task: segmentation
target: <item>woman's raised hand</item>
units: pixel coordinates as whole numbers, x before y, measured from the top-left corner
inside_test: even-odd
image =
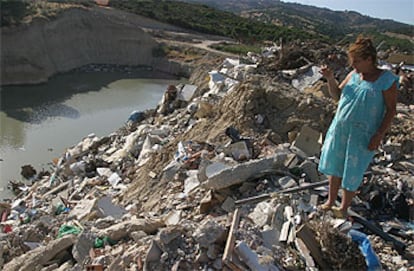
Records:
[[[333,78],[334,76],[334,74],[332,70],[326,65],[322,65],[321,68],[320,72],[325,78],[330,79],[328,78]]]

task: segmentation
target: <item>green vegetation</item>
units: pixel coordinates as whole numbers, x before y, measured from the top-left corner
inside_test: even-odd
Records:
[[[43,0],[34,1],[24,0],[0,0],[1,8],[1,27],[5,26],[18,25],[24,22],[29,22],[35,18],[43,18],[48,19],[56,17],[60,12],[69,7],[80,6],[90,6],[95,4],[93,0],[51,0],[47,1]]]
[[[388,20],[381,20],[368,17],[355,12],[340,12],[303,5],[267,0],[259,3],[254,1],[232,0],[225,2],[217,0],[206,1],[216,7],[226,6],[228,11],[221,11],[203,4],[198,4],[166,0],[114,0],[109,2],[111,7],[133,13],[152,18],[159,21],[175,25],[186,29],[204,33],[228,37],[236,40],[239,44],[228,44],[216,45],[216,49],[222,50],[238,54],[249,51],[256,51],[256,45],[261,44],[265,41],[279,41],[280,37],[286,42],[297,40],[305,41],[311,39],[315,39],[332,43],[353,41],[357,34],[362,33],[373,37],[377,45],[383,41],[381,49],[395,48],[408,53],[414,53],[414,46],[408,37],[412,37],[414,27]],[[94,0],[51,0],[47,1],[11,0],[1,0],[1,26],[16,25],[24,21],[28,22],[35,17],[52,18],[65,8],[76,6],[91,6],[96,4]],[[243,18],[230,11],[230,7],[238,11],[242,11]],[[152,53],[156,55],[166,53],[158,49]],[[398,33],[394,35],[386,34],[387,32]]]
[[[297,39],[305,40],[318,37],[317,35],[308,33],[299,29],[276,26],[240,17],[230,12],[219,11],[205,5],[193,4],[174,1],[149,1],[127,0],[125,1],[111,1],[110,6],[126,11],[155,19],[159,21],[169,23],[184,28],[209,34],[219,35],[233,38],[243,43],[252,44],[266,40],[275,41],[282,37],[287,41]]]
[[[32,12],[30,3],[22,1],[5,0],[1,0],[0,2],[1,8],[0,7],[1,17],[1,26],[7,26],[15,24],[20,22],[24,17]]]
[[[358,32],[356,31],[352,34],[348,35],[340,41],[340,44],[345,45],[355,41],[356,37],[360,34],[364,35],[371,38],[376,46],[381,45],[379,49],[385,51],[390,49],[402,52],[406,52],[408,54],[414,54],[414,49],[413,42],[407,39],[392,37],[386,34],[375,31],[370,31]]]
[[[276,18],[285,25],[305,29],[310,32],[315,32],[334,43],[340,41],[352,42],[358,34],[363,34],[372,37],[376,44],[383,42],[382,50],[393,48],[397,48],[402,51],[413,52],[414,48],[413,43],[408,39],[400,38],[396,36],[394,37],[384,34],[386,30],[394,29],[395,33],[403,34],[404,33],[409,33],[411,28],[411,37],[413,27],[402,27],[403,24],[394,22],[387,20],[370,19],[355,12],[337,12],[321,9],[317,9],[313,7],[302,6],[303,10],[297,7],[296,8],[283,6],[260,11],[261,10],[253,10],[245,13],[248,17],[254,14],[256,19],[266,23],[270,23]],[[261,16],[257,18],[257,14],[261,14]]]
[[[235,44],[231,43],[219,43],[221,44],[217,44],[210,46],[213,48],[217,50],[232,53],[234,54],[245,55],[249,52],[260,53],[262,48],[261,44],[256,46],[254,45]]]
[[[372,36],[377,45],[384,40],[382,49],[396,48],[402,51],[414,53],[414,47],[411,41],[414,33],[414,26],[390,20],[383,20],[369,17],[354,11],[347,11],[343,12],[294,3],[288,3],[270,0],[253,1],[247,0],[183,0],[183,1],[195,3],[207,3],[215,8],[243,15],[243,17],[250,18],[268,24],[276,24],[303,30],[313,34],[323,36],[325,40],[334,43],[341,41],[354,41],[354,37],[360,33]]]
[[[378,32],[368,32],[367,34],[371,36],[376,44],[381,44],[379,43],[383,42],[380,49],[383,50],[395,48],[399,51],[410,53],[414,53],[414,46],[412,42],[410,40],[393,37],[391,37],[385,34]]]

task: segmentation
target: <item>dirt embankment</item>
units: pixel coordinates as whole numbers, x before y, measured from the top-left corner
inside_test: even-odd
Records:
[[[1,32],[1,81],[1,85],[20,84],[28,84],[44,82],[51,76],[57,73],[65,72],[87,64],[109,64],[143,66],[150,66],[157,70],[170,73],[177,74],[185,72],[181,65],[159,58],[153,57],[153,51],[158,45],[157,41],[143,29],[140,23],[148,24],[147,19],[131,14],[109,9],[94,7],[96,8],[71,8],[62,12],[54,20],[49,20],[37,18],[30,23],[11,27],[2,27]]]

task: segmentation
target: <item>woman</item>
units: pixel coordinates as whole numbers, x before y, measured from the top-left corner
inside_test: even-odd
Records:
[[[398,77],[390,71],[382,70],[377,67],[377,54],[371,39],[359,36],[355,43],[351,44],[348,51],[349,62],[353,69],[339,85],[335,79],[332,70],[325,66],[321,66],[321,73],[327,80],[330,95],[337,101],[339,100],[337,112],[327,132],[320,158],[319,171],[329,176],[329,191],[328,200],[320,207],[324,210],[332,209],[336,217],[345,217],[355,193],[362,181],[363,175],[386,132],[391,124],[396,111]],[[344,191],[340,207],[334,207],[340,185]]]

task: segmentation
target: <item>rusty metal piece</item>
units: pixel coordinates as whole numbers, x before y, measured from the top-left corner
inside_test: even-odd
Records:
[[[328,180],[312,183],[308,185],[300,186],[286,189],[271,193],[268,193],[257,196],[247,198],[235,201],[236,206],[249,203],[254,203],[273,198],[277,196],[279,194],[283,194],[292,193],[300,191],[314,188],[330,184]]]

